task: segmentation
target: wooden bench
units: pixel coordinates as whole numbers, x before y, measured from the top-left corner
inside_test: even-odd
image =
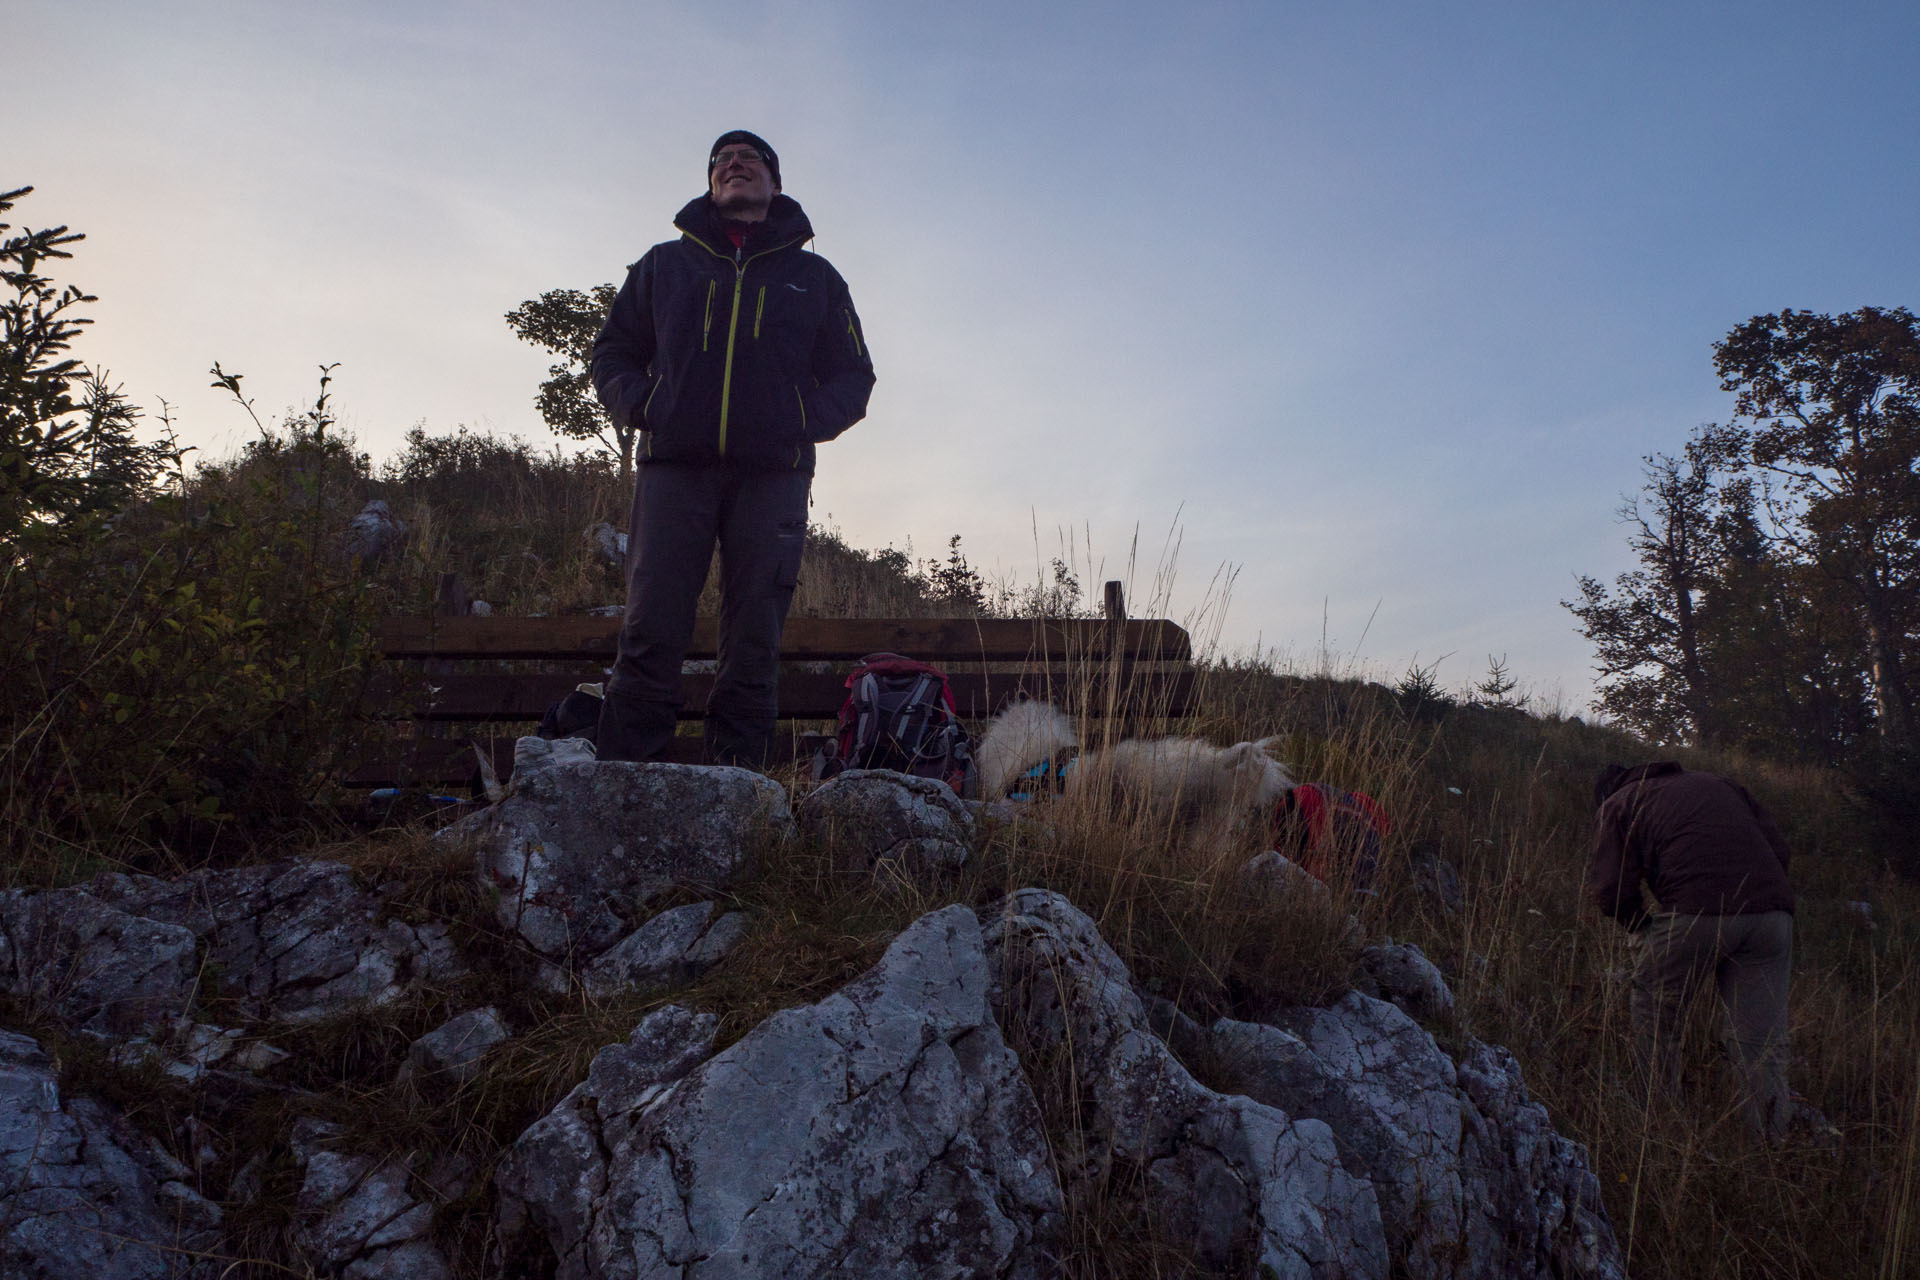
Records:
[[[938,665],[947,673],[961,718],[978,723],[1019,695],[1043,698],[1075,714],[1130,723],[1184,715],[1192,693],[1191,641],[1185,630],[1169,620],[1125,618],[1118,583],[1109,583],[1106,618],[1030,620],[970,618],[788,619],[783,636],[777,759],[809,754],[821,735],[802,726],[835,719],[846,695],[845,678],[854,661],[872,652],[891,651]],[[600,683],[614,659],[620,619],[607,617],[516,618],[461,617],[388,618],[379,628],[380,677],[375,683],[374,705],[395,731],[392,745],[348,776],[352,786],[471,784],[479,772],[471,743],[479,743],[505,778],[514,740],[537,722],[548,707],[582,683]],[[715,676],[694,669],[683,676],[683,721],[701,719]],[[694,664],[715,658],[717,622],[699,619],[686,656]],[[701,740],[678,736],[671,759],[699,760]]]

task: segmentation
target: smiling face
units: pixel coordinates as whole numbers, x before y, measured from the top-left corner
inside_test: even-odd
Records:
[[[778,189],[772,178],[769,167],[756,149],[744,143],[730,143],[721,149],[710,166],[710,197],[723,216],[744,221],[764,221],[772,198]]]

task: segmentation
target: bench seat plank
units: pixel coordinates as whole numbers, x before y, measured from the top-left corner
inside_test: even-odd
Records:
[[[389,716],[429,722],[467,722],[537,721],[551,705],[592,676],[533,673],[386,674],[375,681],[373,705],[389,707]],[[961,672],[947,676],[959,716],[970,721],[987,718],[1022,692],[1077,712],[1088,697],[1097,714],[1107,703],[1109,683],[1105,671],[1092,675],[1043,668],[1021,672],[995,673]],[[1158,670],[1130,665],[1122,669],[1117,687],[1123,709],[1135,714],[1179,714],[1188,703],[1193,679],[1191,669]],[[781,675],[779,713],[783,719],[820,720],[836,718],[847,693],[844,673],[788,672]],[[702,717],[715,679],[711,673],[690,673],[682,677],[682,720]]]

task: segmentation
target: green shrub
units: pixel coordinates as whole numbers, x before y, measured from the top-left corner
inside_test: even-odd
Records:
[[[348,442],[297,432],[252,443],[240,458],[112,518],[27,533],[0,589],[0,724],[0,799],[13,874],[46,877],[50,857],[73,875],[101,862],[166,868],[214,855],[244,813],[247,839],[258,841],[310,812],[323,784],[352,756],[380,604],[364,569],[341,549],[365,467]]]

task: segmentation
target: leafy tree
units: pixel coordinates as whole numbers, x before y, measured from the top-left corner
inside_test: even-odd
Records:
[[[549,367],[549,378],[540,386],[535,403],[544,421],[557,434],[566,438],[597,441],[619,460],[622,483],[631,479],[637,431],[614,421],[597,400],[590,374],[591,349],[618,291],[614,284],[602,284],[587,292],[571,289],[552,290],[517,306],[504,317],[517,337],[565,359]]]
[[[1730,549],[1701,602],[1698,617],[1718,743],[1766,755],[1841,764],[1872,734],[1874,720],[1870,682],[1858,625],[1837,586],[1809,565],[1777,556],[1763,546],[1754,550]]]
[[[74,310],[97,300],[74,285],[60,286],[39,271],[42,262],[72,258],[67,247],[85,238],[61,226],[9,235],[11,224],[0,224],[0,376],[0,542],[12,541],[33,526],[64,525],[85,514],[116,512],[150,489],[179,462],[180,452],[170,439],[142,444],[133,433],[140,412],[103,373],[92,371],[67,352],[87,320]],[[0,193],[0,216],[7,214],[31,186]]]
[[[1628,542],[1641,566],[1618,576],[1612,588],[1591,576],[1579,576],[1580,600],[1562,602],[1581,622],[1581,631],[1597,648],[1599,687],[1595,708],[1655,741],[1712,741],[1717,728],[1708,678],[1704,669],[1698,607],[1723,558],[1716,481],[1730,464],[1735,443],[1723,432],[1704,428],[1688,441],[1679,458],[1659,453],[1643,458],[1644,487],[1639,495],[1625,497],[1617,515],[1629,527]]]
[[[1920,629],[1920,322],[1906,310],[1868,307],[1835,317],[1791,310],[1753,317],[1715,347],[1715,365],[1724,389],[1735,392],[1749,464],[1761,473],[1772,538],[1845,591],[1863,634],[1879,732],[1902,752],[1920,751],[1912,682],[1913,646]]]

